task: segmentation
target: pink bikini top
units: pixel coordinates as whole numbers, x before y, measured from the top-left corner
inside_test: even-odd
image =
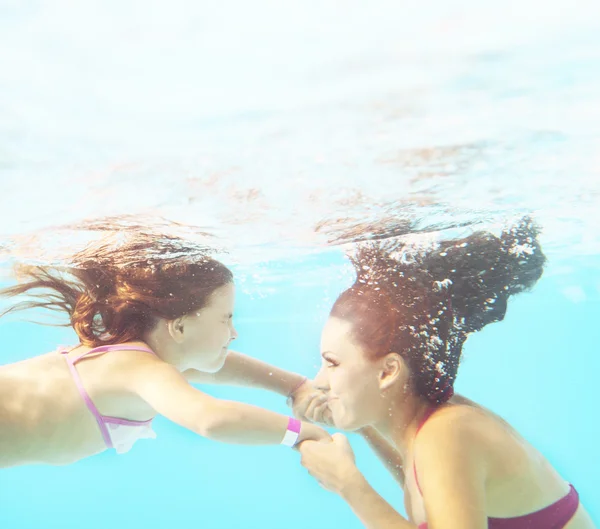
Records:
[[[145,421],[136,421],[120,418],[101,415],[82,384],[81,378],[75,367],[76,362],[89,355],[114,351],[141,351],[156,355],[153,351],[147,348],[115,344],[97,347],[90,350],[72,359],[68,356],[69,350],[60,347],[59,352],[64,355],[80,394],[90,412],[94,415],[107,448],[114,448],[118,454],[128,452],[136,441],[143,438],[155,438],[156,434],[151,427],[152,419]]]
[[[507,518],[498,518],[488,517],[488,529],[560,529],[564,528],[574,515],[579,505],[579,497],[575,488],[570,484],[570,490],[566,495],[552,504],[542,509],[522,516]],[[425,423],[438,408],[432,407],[428,411],[423,418],[420,423],[417,430],[417,435]],[[422,493],[419,483],[415,464],[413,462],[413,470],[415,479],[419,492]],[[427,529],[427,522],[419,525],[419,529]]]

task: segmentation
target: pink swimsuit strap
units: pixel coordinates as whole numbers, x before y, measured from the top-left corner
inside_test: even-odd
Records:
[[[564,528],[574,515],[578,508],[579,504],[579,496],[573,485],[570,485],[569,492],[564,496],[552,504],[537,511],[520,516],[507,518],[498,518],[488,517],[488,529],[560,529]],[[422,428],[425,423],[439,407],[431,407],[427,411],[417,427],[416,436]],[[413,471],[418,490],[422,496],[422,492],[419,483],[416,469],[416,465],[413,460]],[[427,522],[419,525],[419,529],[427,529]]]
[[[132,426],[144,426],[151,423],[152,419],[145,421],[135,421],[114,417],[105,416],[101,415],[87,392],[83,386],[80,376],[75,367],[76,362],[89,355],[100,353],[101,354],[113,351],[141,351],[156,355],[151,349],[139,346],[131,346],[114,344],[101,346],[91,349],[72,359],[67,354],[71,351],[67,349],[61,349],[60,353],[64,355],[78,390],[87,407],[96,419],[105,443],[109,448],[113,448],[113,444],[108,429],[107,424],[125,425]]]

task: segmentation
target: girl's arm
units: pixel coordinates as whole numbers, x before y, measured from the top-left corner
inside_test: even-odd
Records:
[[[256,359],[234,351],[230,351],[221,370],[215,373],[207,373],[192,369],[184,371],[183,375],[190,383],[205,384],[222,384],[246,386],[273,391],[287,397],[306,380],[305,377],[276,367]]]
[[[137,394],[144,400],[158,413],[178,424],[204,437],[221,442],[245,444],[280,444],[286,432],[289,418],[283,415],[243,403],[218,399],[193,388],[176,368],[150,355],[140,356],[124,376],[129,390]],[[303,421],[297,443],[309,439],[330,440],[329,433],[317,426]]]

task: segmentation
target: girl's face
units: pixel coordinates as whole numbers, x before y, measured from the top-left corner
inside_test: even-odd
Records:
[[[216,289],[210,297],[207,305],[201,309],[182,317],[183,331],[183,344],[186,363],[192,368],[207,372],[215,372],[221,369],[225,361],[228,351],[228,346],[238,335],[233,325],[233,318],[235,295],[235,286],[231,283]]]

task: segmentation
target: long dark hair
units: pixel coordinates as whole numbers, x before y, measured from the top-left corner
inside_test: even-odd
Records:
[[[26,309],[39,308],[65,313],[69,319],[63,326],[72,326],[83,344],[90,346],[120,343],[142,339],[144,334],[154,326],[158,318],[173,319],[204,307],[215,290],[233,281],[233,274],[225,265],[210,257],[210,250],[176,237],[139,233],[129,235],[123,240],[104,240],[87,248],[73,257],[68,266],[43,266],[19,265],[16,270],[19,284],[0,290],[0,296],[7,297],[26,295],[27,299],[10,306],[2,315]]]
[[[530,218],[523,218],[520,222],[497,237],[488,232],[479,232],[463,239],[442,242],[424,252],[410,254],[405,244],[391,246],[381,242],[361,245],[351,259],[358,274],[355,283],[337,298],[330,315],[352,322],[355,339],[371,358],[381,357],[391,352],[399,353],[408,362],[415,391],[430,402],[437,404],[447,401],[452,395],[463,346],[468,334],[479,330],[489,323],[503,320],[509,297],[532,287],[542,275],[545,258],[538,241],[538,229]]]

